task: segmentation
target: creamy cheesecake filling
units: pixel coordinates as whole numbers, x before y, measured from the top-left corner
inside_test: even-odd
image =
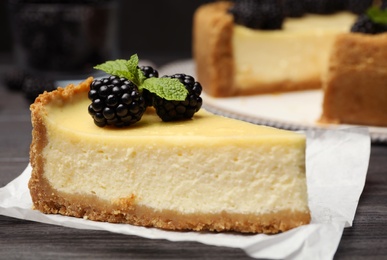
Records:
[[[94,125],[87,111],[88,100],[84,94],[80,99],[76,99],[64,106],[58,104],[48,105],[45,120],[47,132],[48,145],[43,148],[45,177],[54,189],[64,193],[94,195],[104,200],[116,203],[123,199],[132,200],[137,204],[158,210],[170,210],[188,214],[201,212],[207,214],[218,213],[222,211],[253,214],[261,214],[291,210],[304,212],[308,211],[304,159],[305,139],[303,135],[265,127],[259,127],[246,123],[241,123],[238,128],[233,127],[233,120],[213,116],[203,111],[196,115],[193,120],[173,123],[163,123],[153,114],[146,114],[140,122],[132,127],[121,129],[100,128]],[[214,127],[208,127],[210,122]]]
[[[262,85],[286,82],[312,81],[316,79],[319,81],[328,64],[329,54],[336,36],[340,33],[348,32],[357,17],[352,14],[344,12],[327,16],[317,15],[307,15],[301,18],[289,18],[285,20],[282,30],[265,31],[249,29],[243,26],[235,25],[232,39],[234,63],[234,83],[239,87],[243,89],[255,88],[258,84]]]

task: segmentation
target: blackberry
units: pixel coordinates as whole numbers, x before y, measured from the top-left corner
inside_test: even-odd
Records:
[[[306,12],[310,13],[321,14],[330,14],[345,9],[345,1],[343,0],[304,0],[304,4],[305,6]]]
[[[156,77],[156,79],[159,75],[157,70],[150,66],[142,66],[140,67],[139,67],[143,73],[146,78]]]
[[[188,119],[192,118],[195,113],[201,108],[202,104],[202,99],[200,95],[202,91],[202,87],[200,83],[195,81],[194,77],[184,74],[176,74],[171,76],[164,76],[166,77],[178,79],[182,83],[188,91],[188,95],[184,101],[170,101],[157,96],[155,96],[153,104],[159,117],[164,121],[174,121],[179,120]]]
[[[258,11],[259,7],[256,1],[242,0],[238,0],[240,1],[235,1],[233,5],[229,10],[229,12],[233,15],[234,19],[234,22],[237,24],[243,25],[247,27],[255,29],[259,29],[262,25],[262,17],[255,15]]]
[[[302,1],[288,0],[284,0],[283,3],[284,15],[287,17],[300,17],[304,15],[305,11],[304,5]]]
[[[384,25],[373,22],[371,18],[367,15],[365,14],[361,14],[351,28],[351,32],[357,33],[374,34],[382,33],[387,31],[387,27]]]
[[[13,69],[5,73],[4,78],[4,82],[8,89],[15,91],[23,90],[22,89],[23,85],[26,78],[27,78],[28,74],[23,71],[24,70],[18,69]]]
[[[55,84],[53,80],[41,77],[31,76],[27,76],[24,81],[22,87],[22,91],[24,92],[25,96],[30,102],[34,102],[34,101],[37,97],[45,91],[51,91],[56,89]]]
[[[150,66],[142,66],[140,67],[139,67],[146,78],[150,78],[154,77],[158,78],[159,75],[157,70]],[[152,106],[153,104],[153,94],[146,89],[143,89],[143,98],[144,96],[146,106]]]
[[[267,30],[271,30],[282,29],[283,19],[284,21],[284,16],[283,7],[281,3],[281,0],[266,0],[261,2],[261,11],[260,15],[262,15],[265,17],[263,27],[262,29]]]
[[[361,14],[365,13],[368,8],[373,4],[373,0],[347,0],[346,7],[346,9],[356,14]]]
[[[116,13],[114,5],[104,5],[102,1],[80,1],[70,0],[74,4],[69,4],[64,0],[51,1],[47,0],[41,1],[14,0],[9,2],[10,16],[13,22],[15,36],[20,42],[19,49],[26,67],[30,67],[36,70],[53,71],[80,72],[90,72],[93,64],[102,62],[110,57],[114,53],[109,49],[113,49],[114,43],[112,38],[108,38],[109,33],[107,33],[111,26],[110,20],[115,17]],[[81,3],[96,3],[101,2],[101,6],[89,6]]]
[[[230,8],[229,12],[233,15],[235,23],[254,29],[270,30],[281,29],[284,18],[283,10],[281,0],[238,0],[240,1],[235,1],[234,5]]]
[[[116,76],[112,76],[98,80],[98,78],[92,82],[90,86],[90,90],[88,93],[88,97],[93,102],[89,105],[88,110],[93,119],[95,124],[100,127],[103,127],[107,125],[113,125],[119,127],[132,125],[133,124],[140,120],[146,108],[144,99],[135,84],[125,78],[120,78]]]

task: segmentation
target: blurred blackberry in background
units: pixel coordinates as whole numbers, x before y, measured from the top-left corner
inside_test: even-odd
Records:
[[[21,91],[25,80],[28,75],[28,74],[23,71],[24,70],[14,68],[14,69],[11,70],[6,72],[3,77],[4,81],[4,83],[8,89],[15,91]]]
[[[235,1],[234,5],[230,8],[229,12],[233,15],[235,23],[254,29],[271,30],[277,29],[281,29],[284,18],[283,10],[281,0],[238,0],[240,1]]]
[[[234,22],[237,24],[243,25],[250,28],[257,29],[261,28],[262,24],[262,17],[256,15],[257,12],[259,12],[259,6],[258,1],[250,0],[238,0],[240,1],[235,1],[234,5],[230,8],[229,12],[233,15],[234,19]]]
[[[302,1],[290,0],[283,0],[283,8],[285,17],[300,17],[304,15],[305,14],[305,10],[304,5]]]
[[[82,41],[77,40],[77,35],[81,29],[77,24],[70,21],[65,22],[65,11],[59,9],[59,6],[26,5],[19,9],[17,15],[13,18],[18,29],[15,33],[16,37],[20,39],[21,46],[24,50],[27,66],[40,70],[71,70],[80,68],[76,66],[77,61],[72,59],[73,53],[81,47]]]
[[[346,5],[346,9],[356,14],[362,14],[373,4],[373,0],[345,0],[347,1]]]
[[[330,14],[335,12],[340,11],[345,9],[345,1],[348,1],[346,0],[303,0],[305,7],[305,8],[308,13],[321,14]]]
[[[100,4],[105,3],[111,1],[109,0],[8,0],[12,3],[32,3],[39,4],[46,3],[65,4]]]
[[[278,29],[282,29],[282,27],[283,21],[285,17],[284,16],[283,7],[281,3],[281,0],[263,0],[262,3],[261,10],[262,10],[260,14],[264,17],[263,29],[272,30]]]
[[[376,31],[374,22],[365,14],[361,14],[356,21],[352,26],[350,31],[353,32],[371,34],[375,34]]]
[[[61,0],[45,1],[9,0],[9,7],[12,29],[15,42],[20,43],[16,45],[16,50],[20,55],[19,63],[23,63],[22,67],[37,70],[77,73],[88,73],[92,71],[92,66],[112,58],[113,54],[116,50],[114,34],[111,29],[115,20],[116,12],[113,5],[108,4],[116,1],[110,0],[85,0],[77,1],[73,0],[67,1]]]
[[[374,22],[367,14],[363,14],[358,17],[356,21],[351,28],[350,32],[358,33],[373,34],[377,34],[382,33],[387,31],[387,26],[383,24],[379,24]]]
[[[4,74],[4,83],[9,90],[16,91],[21,91],[28,100],[29,102],[33,102],[37,96],[45,91],[51,91],[56,89],[55,83],[53,80],[40,76],[32,75],[20,69],[15,68],[8,71]]]
[[[31,76],[27,76],[24,81],[22,88],[23,93],[24,92],[25,96],[30,102],[34,102],[36,98],[37,97],[45,91],[52,91],[56,89],[56,87],[54,81],[49,79],[38,77]]]

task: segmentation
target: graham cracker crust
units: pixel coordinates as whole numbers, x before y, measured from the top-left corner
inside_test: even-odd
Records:
[[[324,87],[323,112],[319,122],[324,123],[341,123],[380,126],[387,126],[387,89],[386,85],[387,77],[387,33],[375,35],[369,35],[357,33],[346,33],[338,36],[334,44],[330,58],[328,71],[326,81]]]

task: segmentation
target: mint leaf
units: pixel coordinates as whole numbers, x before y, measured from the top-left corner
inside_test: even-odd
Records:
[[[109,74],[119,76],[128,76],[129,70],[128,72],[126,64],[128,62],[125,60],[117,60],[113,61],[108,61],[102,64],[96,66],[93,68],[101,70]]]
[[[380,7],[374,6],[368,9],[366,13],[371,19],[374,22],[378,24],[387,25],[387,11],[386,9],[382,10]]]
[[[131,78],[127,78],[130,80],[139,87],[141,87],[140,86],[146,78],[142,72],[138,67],[139,61],[138,55],[137,54],[133,54],[127,62],[127,67],[129,72],[134,76]]]
[[[108,61],[102,64],[98,65],[93,68],[100,70],[101,70],[109,74],[120,77],[124,77],[128,79],[138,86],[140,86],[145,79],[145,77],[141,71],[138,67],[139,60],[137,54],[133,54],[129,60],[118,59],[113,61]]]
[[[130,58],[127,62],[127,66],[129,70],[133,72],[137,70],[138,62],[139,64],[139,59],[137,54],[135,54],[130,57]]]
[[[142,87],[143,88],[157,95],[158,96],[167,100],[183,101],[187,98],[188,91],[185,87],[178,79],[166,78],[148,78],[143,82]]]

